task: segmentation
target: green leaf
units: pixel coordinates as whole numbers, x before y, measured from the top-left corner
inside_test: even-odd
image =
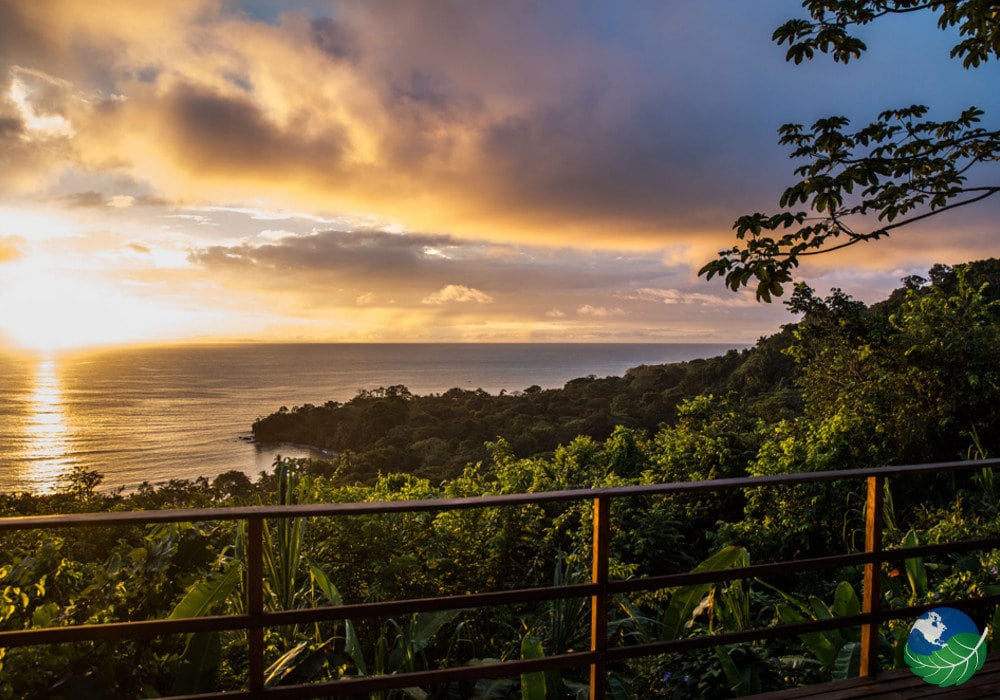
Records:
[[[225,601],[240,579],[241,570],[238,562],[232,561],[220,575],[199,581],[191,585],[180,602],[175,607],[167,619],[207,616],[216,605]]]
[[[948,639],[946,646],[928,656],[913,653],[907,645],[905,659],[913,672],[929,683],[943,687],[958,685],[966,681],[983,666],[987,653],[985,642],[989,627],[979,637],[971,633],[959,633]]]
[[[521,674],[521,682],[522,700],[545,700],[546,694],[546,681],[544,672]],[[539,659],[544,657],[544,651],[540,640],[532,637],[523,637],[521,645],[521,659]]]
[[[861,610],[860,602],[851,584],[846,581],[841,581],[836,590],[833,611],[835,615],[839,617],[859,614]]]
[[[368,675],[366,663],[363,650],[352,620],[345,620],[345,638],[344,649],[355,665],[360,676]]]
[[[670,598],[670,602],[663,616],[663,639],[670,640],[680,638],[694,611],[715,584],[705,583],[681,587],[675,590]],[[691,571],[712,571],[749,565],[749,555],[743,547],[727,546],[701,562]]]
[[[221,659],[221,643],[218,633],[193,633],[189,635],[176,672],[171,693],[175,695],[192,694],[208,688],[207,684]],[[232,561],[221,574],[193,583],[167,618],[179,618],[208,616],[216,606],[223,604],[240,580],[241,568],[238,561]]]
[[[58,623],[60,608],[56,603],[50,602],[36,608],[33,612],[31,626],[35,628],[42,628],[54,626]]]
[[[928,581],[923,559],[919,557],[905,559],[904,565],[913,595],[916,599],[922,597],[928,592]],[[917,546],[918,542],[916,534],[913,530],[910,530],[904,539],[903,546],[908,548]]]
[[[750,690],[749,684],[733,660],[728,649],[721,647],[716,647],[715,651],[728,681],[734,694],[740,696],[749,694]]]
[[[427,647],[433,637],[439,632],[442,627],[451,622],[463,611],[459,610],[451,610],[421,613],[416,616],[411,629],[411,642],[414,651],[421,651]]]
[[[276,685],[301,683],[314,679],[326,662],[328,653],[332,647],[332,641],[327,641],[317,645],[306,641],[302,641],[280,657],[265,671],[265,686],[271,687]]]
[[[825,632],[814,632],[799,635],[805,645],[826,668],[834,668],[838,655],[838,648]],[[786,603],[779,603],[776,609],[782,622],[787,624],[807,621],[807,618]]]
[[[857,677],[860,672],[860,656],[861,646],[859,642],[850,642],[843,645],[839,651],[833,667],[833,680],[839,680]]]
[[[338,606],[343,605],[343,601],[339,591],[322,568],[307,558],[311,576],[320,590],[327,599],[331,605]]]
[[[212,688],[212,675],[221,661],[222,653],[220,635],[216,632],[209,633],[194,633],[189,635],[181,659],[174,672],[174,679],[170,695],[187,695],[207,691]]]

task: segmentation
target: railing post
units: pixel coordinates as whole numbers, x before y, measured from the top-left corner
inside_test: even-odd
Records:
[[[590,700],[603,700],[606,694],[607,680],[607,661],[608,597],[607,590],[609,563],[610,513],[610,496],[599,496],[594,499],[593,526],[593,549],[592,582],[598,585],[598,591],[591,598],[591,650],[597,657],[590,667]]]
[[[867,562],[864,567],[864,575],[862,612],[874,615],[873,621],[861,627],[860,676],[870,676],[877,672],[877,648],[879,629],[881,602],[881,561]],[[882,522],[885,478],[881,476],[869,476],[867,480],[867,492],[865,522],[865,553],[880,553],[882,549]]]
[[[261,619],[263,614],[263,519],[258,517],[249,517],[248,521],[247,556],[247,611],[251,619],[247,632],[249,660],[248,659],[249,690],[256,693],[262,691],[264,686],[264,650],[263,635],[264,631]]]

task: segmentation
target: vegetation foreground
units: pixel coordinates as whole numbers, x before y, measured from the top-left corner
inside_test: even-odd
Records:
[[[363,393],[348,403],[283,409],[253,426],[257,439],[292,440],[337,451],[329,461],[280,460],[255,482],[234,471],[215,478],[144,486],[134,493],[101,493],[95,472],[74,471],[57,495],[10,494],[0,497],[2,515],[272,503],[374,501],[496,494],[735,477],[983,457],[1000,449],[1000,263],[991,260],[955,267],[935,266],[926,280],[910,277],[888,300],[868,307],[835,290],[825,300],[800,284],[787,304],[803,318],[750,349],[703,361],[632,369],[623,377],[574,379],[561,390],[529,389],[501,397],[455,389],[438,396],[414,397],[403,386]],[[265,535],[265,605],[272,610],[587,581],[591,548],[589,504],[553,504],[518,508],[289,520],[268,524]],[[241,531],[230,522],[5,534],[0,561],[0,624],[11,629],[242,612],[245,582]],[[852,485],[822,484],[724,495],[701,494],[616,503],[612,513],[612,576],[644,576],[855,551],[861,546],[863,494]],[[589,601],[580,600],[267,629],[268,683],[274,685],[538,656],[588,648]],[[246,633],[236,632],[110,643],[69,644],[0,650],[0,697],[138,697],[243,687],[246,670]],[[617,599],[609,633],[619,645],[735,630],[856,611],[861,578],[860,567],[831,572],[662,591]],[[611,690],[614,697],[725,697],[852,675],[858,666],[856,629],[629,661],[613,668]],[[934,482],[890,481],[885,544],[941,542],[1000,534],[1000,483],[985,470]],[[1000,549],[883,567],[886,606],[998,593]],[[573,698],[587,695],[584,671],[395,691],[384,698]],[[899,665],[909,624],[902,620],[882,628],[884,666]]]

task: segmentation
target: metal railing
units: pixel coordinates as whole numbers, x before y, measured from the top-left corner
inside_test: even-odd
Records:
[[[0,631],[0,647],[138,638],[197,632],[244,630],[248,638],[248,677],[246,690],[202,694],[185,698],[302,698],[357,694],[416,686],[515,676],[530,672],[590,667],[590,697],[605,698],[609,662],[848,627],[861,627],[861,676],[877,672],[878,625],[889,620],[913,617],[937,606],[984,607],[1000,602],[1000,595],[883,610],[880,589],[881,563],[916,557],[1000,548],[1000,537],[885,550],[882,546],[883,498],[885,478],[1000,467],[1000,459],[987,460],[843,470],[678,483],[474,497],[367,503],[314,504],[73,514],[0,518],[0,531],[134,525],[177,522],[242,521],[247,525],[245,614]],[[264,608],[263,546],[264,521],[285,518],[347,516],[444,511],[580,501],[593,501],[593,557],[590,583],[266,612]],[[866,480],[865,551],[718,570],[615,580],[609,578],[610,506],[613,499],[739,490],[849,480]],[[591,598],[590,650],[529,659],[378,676],[350,677],[309,684],[265,687],[264,631],[267,627],[524,603],[583,597]],[[608,647],[609,598],[615,595],[706,583],[716,583],[859,565],[865,567],[861,614],[703,636],[616,647]]]

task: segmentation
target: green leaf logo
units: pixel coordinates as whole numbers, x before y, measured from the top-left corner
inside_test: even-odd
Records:
[[[942,687],[962,684],[984,665],[987,653],[985,641],[989,631],[988,626],[980,636],[976,627],[965,614],[947,607],[928,612],[915,623],[905,649],[904,657],[913,672],[929,683]]]

